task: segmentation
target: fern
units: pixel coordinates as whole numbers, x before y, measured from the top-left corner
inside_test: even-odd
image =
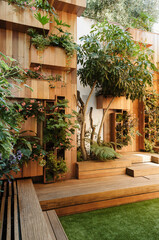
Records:
[[[108,160],[117,158],[119,155],[120,154],[116,153],[114,149],[110,147],[99,145],[97,143],[93,143],[95,144],[91,145],[91,151],[95,158],[101,161],[106,161]]]

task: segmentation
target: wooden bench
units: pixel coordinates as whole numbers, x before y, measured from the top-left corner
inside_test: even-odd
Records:
[[[51,234],[53,240],[68,240],[67,236],[63,228],[55,211],[56,210],[52,210],[44,212],[43,213],[44,215]]]
[[[25,180],[19,180],[9,183],[4,180],[2,187],[3,192],[0,192],[1,205],[0,206],[1,209],[0,214],[0,240],[12,240],[10,239],[19,240],[64,240],[68,239],[56,214],[53,210],[47,213],[43,213],[38,200],[33,184],[31,179],[27,179]]]

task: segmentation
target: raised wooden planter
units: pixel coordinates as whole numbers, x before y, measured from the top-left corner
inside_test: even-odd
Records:
[[[131,160],[122,160],[119,159],[115,160],[110,160],[106,162],[87,161],[81,162],[76,163],[76,166],[77,178],[80,179],[96,178],[101,177],[112,176],[124,174],[126,173],[126,168],[130,166],[131,166],[132,162]]]
[[[30,10],[32,9],[27,8],[23,9],[17,6],[12,4],[8,5],[8,2],[6,1],[1,0],[0,3],[0,21],[3,21],[3,26],[5,26],[6,27],[15,24],[13,25],[18,25],[18,31],[22,29],[22,31],[26,30],[29,27],[39,28],[42,29],[42,25],[34,16],[35,11]],[[45,31],[46,30],[49,30],[50,25],[49,23],[44,26]],[[47,13],[46,12],[41,10],[38,12],[40,12],[42,16]],[[21,29],[20,27],[21,24]]]
[[[114,99],[111,105],[110,104],[110,109],[121,109],[130,110],[131,105],[131,101],[130,99],[126,99],[126,97],[118,97],[114,98]],[[106,98],[101,95],[100,95],[96,97],[97,103],[97,109],[106,109],[108,106],[112,98],[113,97],[108,97]]]
[[[86,0],[54,0],[54,2],[53,6],[54,6],[56,10],[65,11],[65,12],[77,14],[77,16],[81,16],[82,12],[85,10],[86,6]]]
[[[30,65],[41,65],[51,68],[53,68],[61,70],[68,70],[68,69],[72,70],[76,69],[77,62],[76,59],[76,54],[70,59],[68,60],[67,56],[64,50],[64,49],[57,47],[53,47],[51,46],[42,51],[37,50],[34,46],[31,46],[30,53]]]

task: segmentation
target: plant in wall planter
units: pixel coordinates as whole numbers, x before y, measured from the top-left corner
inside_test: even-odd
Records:
[[[21,0],[8,0],[8,4],[14,4],[23,9],[30,8],[30,9],[35,11],[36,10],[42,10],[50,13],[55,14],[55,10],[52,6],[53,2],[52,0],[25,0],[27,1]]]
[[[65,31],[63,31],[62,26],[65,27],[70,27],[69,25],[60,21],[55,17],[54,20],[57,26],[55,28],[59,31],[57,32],[59,33],[55,34],[46,35],[45,30],[43,30],[43,34],[40,33],[33,29],[28,29],[28,33],[31,37],[31,45],[32,43],[31,51],[31,64],[40,64],[50,66],[55,66],[60,67],[67,70],[68,68],[72,69],[76,68],[76,57],[75,53],[77,49],[77,45],[74,41],[72,36],[69,32]],[[48,19],[46,15],[44,19],[42,19],[39,13],[35,14],[35,18],[44,26]]]
[[[18,24],[20,28],[21,26],[22,31],[27,31],[28,28],[31,27],[39,29],[43,28],[42,27],[41,23],[34,18],[34,14],[37,10],[41,15],[42,16],[44,16],[49,13],[46,12],[47,9],[41,10],[43,9],[39,9],[31,4],[27,4],[27,1],[9,1],[11,2],[9,5],[7,1],[2,1],[4,0],[0,1],[0,9],[2,9],[1,14],[1,20],[5,21],[6,22],[11,22],[15,24]],[[49,31],[50,25],[49,23],[48,23],[44,26],[45,30]],[[13,27],[14,29],[14,24]],[[23,2],[23,6],[22,4]]]

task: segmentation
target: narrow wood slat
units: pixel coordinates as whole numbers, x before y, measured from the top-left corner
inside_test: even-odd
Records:
[[[57,240],[68,240],[67,236],[60,222],[59,218],[58,218],[56,213],[55,210],[50,210],[52,211],[48,211],[47,213],[51,224],[53,229],[54,229],[54,232]]]
[[[0,239],[2,239],[3,224],[4,218],[5,206],[6,196],[3,196],[2,199],[1,205],[0,218],[0,224],[1,222],[0,227]]]
[[[11,198],[9,195],[8,199],[7,212],[7,233],[6,240],[11,240]]]
[[[22,240],[50,240],[52,239],[49,232],[47,225],[40,206],[35,190],[32,183],[31,179],[26,179],[28,180],[18,180],[17,182],[18,196],[19,201],[20,219],[21,226]]]
[[[9,182],[9,196],[12,196],[12,184],[13,183]]]
[[[50,232],[50,234],[52,238],[52,240],[56,240],[56,238],[52,227],[49,219],[48,216],[47,212],[43,212],[43,214],[45,218],[48,228]]]
[[[16,181],[13,182],[14,195],[17,195],[17,190]]]
[[[17,199],[17,195],[14,195],[14,238],[15,240],[19,240],[19,229],[18,216],[18,212]]]
[[[3,197],[6,197],[7,191],[7,182],[5,180],[4,184],[3,195]]]

